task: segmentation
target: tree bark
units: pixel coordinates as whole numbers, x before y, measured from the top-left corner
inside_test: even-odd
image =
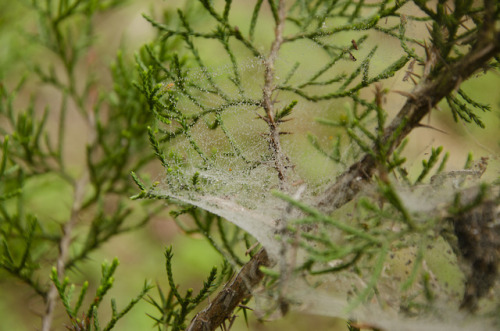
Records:
[[[252,289],[262,281],[264,274],[258,269],[262,266],[269,267],[272,263],[266,252],[263,248],[247,262],[233,280],[225,285],[223,289],[218,294],[214,300],[203,310],[194,317],[186,331],[209,331],[214,330],[220,326],[226,319],[230,319],[233,312],[242,301],[252,295]]]

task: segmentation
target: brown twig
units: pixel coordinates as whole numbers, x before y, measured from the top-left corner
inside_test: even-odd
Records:
[[[79,218],[79,214],[82,209],[85,196],[85,191],[86,187],[89,183],[89,173],[87,168],[78,181],[74,182],[73,186],[74,190],[73,198],[73,202],[70,213],[70,218],[62,227],[62,235],[59,244],[59,254],[56,263],[57,274],[59,279],[61,279],[65,276],[66,265],[69,255],[69,251],[73,230],[77,223]],[[50,286],[45,298],[45,311],[42,317],[42,331],[50,331],[53,318],[53,314],[58,295],[57,290],[53,282]],[[86,115],[85,119],[89,127],[89,135],[88,142],[89,146],[93,146],[97,140],[97,130],[95,117],[93,112],[89,111]]]
[[[59,254],[56,263],[57,274],[60,280],[64,277],[65,271],[65,265],[69,255],[69,247],[70,247],[73,230],[78,220],[78,215],[82,205],[85,193],[85,188],[88,183],[88,174],[85,174],[74,186],[74,198],[71,210],[70,219],[62,226],[62,236],[59,245]],[[45,299],[45,312],[42,318],[42,331],[50,331],[53,317],[53,313],[58,295],[57,290],[53,282],[50,287]]]
[[[274,166],[278,174],[278,177],[280,181],[280,188],[283,189],[286,177],[286,171],[288,160],[282,149],[279,137],[280,132],[278,127],[279,123],[275,121],[275,114],[274,103],[272,97],[275,88],[274,84],[275,74],[274,66],[281,46],[283,42],[283,34],[285,19],[285,0],[280,0],[278,6],[278,20],[275,27],[275,38],[271,46],[270,53],[264,62],[265,68],[265,80],[263,90],[262,106],[266,113],[265,120],[269,127],[269,148],[273,154]]]
[[[234,279],[225,286],[219,293],[214,300],[210,302],[209,306],[197,314],[193,319],[186,331],[209,331],[214,330],[220,326],[225,320],[230,318],[235,308],[245,299],[251,296],[251,290],[263,280],[264,274],[258,269],[262,266],[268,267],[272,264],[266,252],[263,248],[252,257],[250,261],[246,263]]]

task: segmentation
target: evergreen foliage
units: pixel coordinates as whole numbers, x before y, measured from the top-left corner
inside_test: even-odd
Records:
[[[332,302],[342,296],[344,306],[336,310],[342,318],[373,301],[386,308],[394,302],[399,316],[435,318],[436,323],[447,323],[432,315],[442,299],[454,296],[440,289],[439,279],[425,261],[438,250],[453,249],[448,266],[459,260],[463,292],[453,311],[499,325],[498,274],[500,255],[500,227],[498,223],[499,181],[479,182],[488,165],[485,158],[475,162],[470,155],[462,170],[445,171],[449,155],[441,146],[432,149],[419,174],[410,175],[403,152],[410,133],[415,128],[435,129],[420,122],[445,100],[454,120],[486,127],[480,115],[493,107],[468,95],[460,85],[481,71],[498,70],[500,59],[500,6],[496,0],[473,1],[379,0],[253,1],[243,26],[234,15],[235,1],[188,0],[182,9],[144,15],[158,35],[135,53],[135,65],[120,51],[110,69],[113,81],[112,91],[94,69],[95,18],[122,5],[122,1],[66,0],[33,0],[25,3],[38,18],[37,32],[24,36],[50,54],[45,60],[30,59],[29,68],[39,83],[57,92],[59,107],[41,109],[35,93],[29,101],[17,99],[33,84],[34,77],[23,77],[14,83],[0,83],[1,152],[0,165],[0,206],[1,270],[30,287],[43,303],[41,330],[57,329],[53,322],[57,302],[61,302],[71,330],[109,330],[143,298],[156,312],[148,315],[159,330],[214,330],[219,327],[231,328],[238,308],[247,316],[246,302],[254,295],[267,301],[259,309],[260,318],[277,311],[284,315],[291,308],[312,301],[306,294],[297,299],[293,285],[307,283],[314,299],[315,288],[331,279],[347,286]],[[77,270],[104,244],[117,235],[139,229],[167,207],[177,226],[186,234],[203,237],[225,260],[220,273],[214,266],[197,294],[190,288],[182,295],[172,267],[173,247],[165,250],[167,293],[158,286],[155,298],[147,281],[127,305],[112,301],[109,322],[103,326],[99,308],[113,285],[118,260],[102,264],[102,278],[91,301],[86,299],[90,284],[83,283],[76,299],[68,274]],[[320,184],[307,178],[289,146],[298,140],[299,121],[314,120],[327,133],[307,133],[307,151],[315,151],[340,170],[325,175]],[[52,220],[39,218],[29,202],[32,196],[42,194],[48,181],[68,193],[62,212]],[[88,137],[81,152],[82,164],[72,162],[72,128],[84,124]],[[405,97],[404,104],[393,117],[385,107],[389,91]],[[379,325],[347,322],[349,330],[380,329]],[[405,90],[383,88],[390,78],[405,81]],[[266,14],[273,25],[263,38],[258,31],[266,22]],[[150,181],[152,167],[161,165],[159,181]],[[404,268],[393,261],[409,257]],[[384,286],[394,291],[389,300]],[[411,203],[415,196],[423,202]]]

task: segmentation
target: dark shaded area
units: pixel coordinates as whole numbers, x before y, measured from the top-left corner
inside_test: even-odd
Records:
[[[471,269],[467,277],[466,287],[461,307],[470,311],[476,310],[478,301],[481,297],[485,296],[493,285],[498,275],[498,266],[500,259],[500,224],[496,224],[497,215],[496,208],[496,204],[493,200],[488,200],[469,210],[459,214],[453,218],[454,224],[454,230],[458,240],[458,244],[461,254],[470,265]]]

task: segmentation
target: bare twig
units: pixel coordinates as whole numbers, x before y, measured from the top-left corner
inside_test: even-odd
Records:
[[[269,147],[273,155],[274,161],[274,165],[279,177],[281,188],[284,188],[288,158],[284,153],[281,146],[279,137],[280,133],[278,127],[279,123],[275,121],[275,116],[274,103],[272,97],[275,88],[274,84],[275,74],[274,66],[281,46],[283,42],[283,33],[285,21],[285,4],[284,0],[280,0],[278,7],[278,20],[275,29],[275,38],[271,46],[270,53],[264,62],[265,68],[265,81],[263,89],[263,93],[262,106],[266,113],[265,120],[269,127]]]
[[[70,219],[62,226],[62,236],[59,245],[59,255],[56,262],[56,266],[58,277],[62,279],[65,273],[65,265],[69,255],[69,250],[73,230],[78,221],[78,215],[82,205],[85,193],[85,188],[89,181],[88,173],[85,173],[79,181],[74,184],[74,198],[71,210]],[[42,331],[50,331],[53,317],[53,313],[57,298],[57,290],[53,282],[52,283],[45,299],[45,312],[42,318]]]
[[[196,315],[187,329],[187,331],[209,331],[214,330],[220,326],[225,320],[231,318],[233,310],[237,308],[241,301],[251,296],[251,290],[263,279],[264,275],[259,269],[262,266],[270,267],[271,263],[265,250],[262,248],[257,254],[252,257],[250,261],[245,264],[236,277],[221,290],[214,300],[210,302],[210,305]]]
[[[74,183],[73,188],[74,188],[73,201],[70,214],[70,219],[62,226],[62,235],[59,244],[59,254],[56,263],[57,274],[59,279],[61,279],[65,276],[66,265],[69,255],[69,251],[73,230],[77,223],[79,218],[79,214],[82,209],[84,200],[86,187],[89,183],[89,173],[88,169],[85,169],[83,174],[79,180]],[[45,298],[45,311],[42,317],[42,331],[50,331],[53,318],[53,314],[57,298],[57,290],[54,283],[52,282]],[[90,110],[85,118],[89,127],[89,135],[88,142],[89,146],[94,145],[97,139],[97,131],[94,113]],[[85,110],[83,106],[81,110]]]

